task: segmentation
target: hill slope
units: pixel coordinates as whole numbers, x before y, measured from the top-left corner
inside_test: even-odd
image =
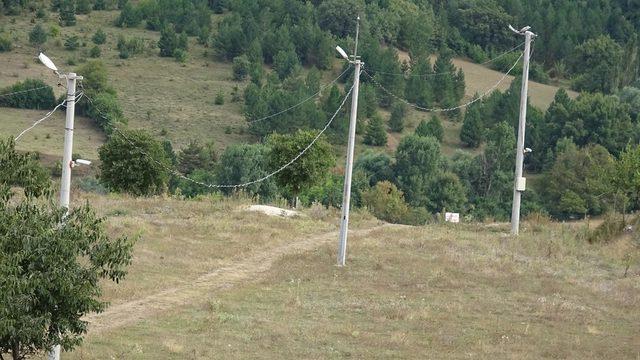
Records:
[[[211,49],[200,45],[192,37],[189,42],[189,57],[183,65],[172,58],[159,58],[156,45],[160,33],[137,28],[119,28],[112,25],[119,11],[95,11],[87,15],[78,15],[78,25],[71,27],[62,27],[60,36],[49,40],[45,46],[48,55],[61,67],[69,71],[75,67],[64,63],[70,60],[76,62],[87,57],[89,48],[93,46],[90,39],[96,29],[101,28],[107,33],[107,44],[101,45],[102,53],[100,58],[107,66],[111,84],[117,91],[130,127],[147,129],[157,137],[170,139],[176,148],[181,148],[194,138],[203,142],[214,140],[219,150],[232,143],[252,141],[252,137],[245,133],[245,122],[241,102],[231,102],[234,89],[241,95],[245,84],[232,81],[231,64],[215,61]],[[4,27],[11,34],[18,47],[9,53],[0,53],[0,62],[7,65],[0,69],[0,86],[6,86],[27,78],[43,79],[53,86],[58,82],[46,69],[35,61],[37,50],[28,44],[27,35],[32,27],[26,16]],[[454,62],[465,71],[467,86],[466,94],[469,98],[477,92],[483,92],[494,84],[503,75],[485,67],[459,59]],[[143,53],[126,60],[119,59],[116,47],[117,38],[121,35],[127,38],[138,37],[144,41],[146,47]],[[534,105],[544,108],[551,102],[557,87],[531,83],[531,98]],[[445,122],[445,127],[450,128],[444,147],[445,152],[449,153],[460,147],[457,135],[459,125]],[[66,36],[77,35],[86,46],[72,52],[64,49],[62,44]],[[406,132],[413,130],[424,114],[415,112],[410,115]],[[3,120],[0,124],[0,134],[9,135],[15,130]],[[215,105],[213,101],[218,92],[224,93],[225,105]],[[11,117],[20,116],[30,120],[32,113],[13,111]],[[398,139],[396,134],[391,134],[388,151],[394,149]],[[44,27],[57,26],[52,12]],[[46,146],[44,153],[57,156],[59,152]],[[506,89],[512,78],[510,77],[499,89]],[[333,75],[329,72],[324,74],[326,82]],[[101,138],[93,136],[97,148]],[[220,15],[213,15],[214,23],[220,20]],[[10,110],[0,109],[5,114]]]
[[[580,226],[526,222],[520,239],[506,236],[507,227],[475,225],[457,226],[433,225],[427,227],[383,226],[359,211],[355,213],[346,268],[335,267],[336,213],[318,209],[309,210],[310,218],[291,219],[273,218],[243,211],[244,202],[229,200],[183,202],[167,199],[98,198],[92,195],[87,198],[102,209],[113,232],[141,231],[129,277],[120,285],[108,287],[105,298],[114,304],[105,314],[90,317],[89,337],[83,346],[64,358],[79,359],[126,358],[146,359],[163,358],[326,358],[351,356],[357,358],[457,358],[470,357],[565,358],[632,358],[637,355],[640,318],[637,309],[640,296],[638,263],[632,265],[628,278],[624,278],[623,254],[634,250],[629,238],[607,245],[587,245],[574,237]]]

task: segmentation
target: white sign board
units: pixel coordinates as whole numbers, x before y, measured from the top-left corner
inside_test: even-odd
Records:
[[[448,222],[455,223],[459,223],[460,221],[460,214],[458,213],[454,213],[446,212],[445,215],[445,221]]]

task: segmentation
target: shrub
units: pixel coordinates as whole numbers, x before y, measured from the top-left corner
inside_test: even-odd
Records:
[[[216,96],[214,102],[217,105],[223,105],[224,103],[224,96],[222,92],[220,91],[219,91]]]
[[[168,168],[171,164],[161,143],[155,140],[148,134],[140,130],[119,132],[111,136],[107,142],[99,149],[99,154],[101,163],[99,177],[102,184],[113,191],[124,192],[139,196],[145,196],[163,193],[166,189],[169,178]]]
[[[233,74],[234,80],[240,81],[245,79],[249,73],[250,65],[251,65],[246,55],[242,55],[233,59]]]
[[[70,36],[65,39],[64,46],[66,50],[72,51],[76,50],[79,46],[79,40],[78,36],[74,35],[75,36]]]
[[[95,47],[92,47],[89,53],[89,56],[92,58],[99,58],[101,55],[101,49],[97,46],[93,46]]]
[[[92,42],[93,40],[94,44],[99,45],[103,44],[106,42],[107,36],[105,32],[101,29],[98,29],[92,37]]]
[[[11,40],[7,35],[1,34],[0,35],[0,52],[7,52],[12,50],[13,49],[13,45]]]
[[[185,63],[187,59],[187,52],[184,50],[179,48],[174,50],[173,56],[176,61],[180,63]]]
[[[371,211],[373,215],[382,220],[392,223],[402,223],[407,217],[410,211],[409,207],[404,199],[402,191],[398,190],[396,186],[388,181],[383,181],[378,183],[372,188],[363,193],[363,204]]]
[[[48,109],[54,107],[56,103],[56,100],[52,88],[46,84],[41,80],[26,79],[25,81],[17,83],[0,91],[0,95],[28,90],[43,87],[45,87],[41,89],[22,93],[8,96],[0,97],[0,106],[7,107],[30,109]]]

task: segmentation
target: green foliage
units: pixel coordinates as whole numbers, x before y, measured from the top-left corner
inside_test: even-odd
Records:
[[[162,144],[155,140],[148,134],[140,130],[131,130],[129,131],[120,131],[112,135],[106,143],[99,148],[100,166],[100,180],[106,187],[113,191],[129,193],[138,196],[146,196],[160,194],[166,191],[169,174],[168,169],[171,165]]]
[[[367,180],[369,186],[373,186],[379,182],[384,181],[394,181],[394,173],[392,165],[392,160],[390,156],[383,152],[378,152],[371,150],[365,150],[356,160],[354,166],[354,172],[361,172]]]
[[[209,171],[213,171],[217,160],[215,149],[213,142],[207,143],[205,146],[196,141],[190,141],[188,145],[179,152],[177,160],[178,164],[178,170],[183,174],[189,175],[198,169]]]
[[[106,67],[102,61],[97,60],[87,62],[77,69],[75,73],[82,74],[83,78],[83,83],[84,89],[92,94],[103,92],[115,93],[115,90],[108,85],[107,80],[107,72]]]
[[[93,97],[93,101],[84,109],[83,113],[96,121],[96,122],[107,134],[111,134],[115,126],[126,123],[122,110],[117,98],[113,93],[105,92],[101,92]]]
[[[90,13],[92,9],[92,5],[91,0],[75,0],[76,2],[76,12],[79,14],[88,14]]]
[[[429,58],[426,56],[421,56],[412,64],[411,69],[405,90],[405,96],[408,101],[424,108],[430,108],[433,104],[434,100],[433,85],[433,70]]]
[[[373,215],[382,220],[392,223],[401,223],[407,219],[410,211],[408,204],[404,201],[403,192],[399,190],[395,185],[388,181],[383,181],[378,183],[373,187],[363,193],[363,204],[371,211]]]
[[[13,45],[11,40],[8,36],[8,35],[0,33],[0,52],[8,52],[12,50],[13,49]]]
[[[462,126],[460,135],[460,139],[463,143],[472,148],[477,148],[482,142],[484,137],[484,133],[482,116],[479,110],[476,106],[471,106],[465,114],[464,121]]]
[[[452,21],[460,31],[461,35],[470,43],[478,45],[485,49],[493,47],[507,47],[511,45],[513,36],[508,29],[508,25],[514,23],[514,18],[510,15],[496,1],[472,0],[460,1],[459,5],[452,14],[451,19]]]
[[[185,34],[178,35],[175,30],[173,26],[169,25],[164,27],[161,31],[161,36],[158,42],[158,46],[160,49],[160,56],[165,57],[174,57],[177,50],[187,50],[187,39]]]
[[[318,7],[318,23],[323,30],[328,30],[337,37],[342,38],[348,35],[352,35],[355,33],[356,23],[356,17],[352,14],[362,14],[364,11],[364,1],[360,0],[325,0]]]
[[[46,31],[40,23],[39,23],[34,26],[34,27],[29,33],[29,43],[34,46],[39,46],[43,44],[47,41],[48,35]]]
[[[276,183],[294,197],[298,195],[302,189],[315,185],[323,181],[328,173],[329,169],[335,165],[335,159],[333,155],[331,145],[324,138],[319,138],[312,147],[308,148],[306,152],[296,161],[276,175]],[[316,133],[311,131],[300,131],[293,134],[286,135],[274,134],[268,137],[267,142],[271,150],[269,156],[269,166],[274,170],[278,169],[289,162],[304,150],[310,143],[316,139]]]
[[[60,26],[72,26],[76,25],[76,19],[75,15],[76,13],[75,0],[60,0],[59,14],[60,22]]]
[[[65,39],[64,46],[66,50],[71,51],[77,50],[80,45],[79,38],[78,36],[74,35],[73,36],[69,36]]]
[[[416,129],[415,132],[416,135],[425,137],[430,136],[436,138],[440,142],[442,142],[444,137],[444,129],[440,120],[437,116],[433,115],[429,121],[422,120]]]
[[[233,74],[234,80],[238,81],[242,81],[248,76],[250,68],[250,63],[248,57],[245,55],[244,55],[233,58]]]
[[[106,10],[107,8],[107,0],[95,0],[93,6],[93,10],[99,11],[100,10]]]
[[[0,107],[8,107],[30,109],[48,109],[53,108],[56,104],[56,100],[52,88],[41,80],[28,79],[3,89],[0,89]],[[27,92],[11,95],[3,96],[3,95],[16,92],[21,92],[26,90]],[[28,91],[27,90],[35,89],[43,87],[42,89]]]
[[[232,185],[241,184],[258,180],[265,176],[270,172],[267,164],[270,160],[269,155],[269,148],[261,144],[235,144],[227,147],[220,157],[217,175],[217,184]],[[277,193],[277,188],[273,178],[243,187],[244,191],[253,196],[259,196],[264,199],[272,199]],[[223,188],[221,189],[226,195],[238,190],[233,188]]]
[[[57,208],[51,201],[39,201],[38,197],[49,194],[50,181],[46,172],[31,156],[16,154],[13,141],[0,142],[0,158],[4,168],[0,175],[0,237],[0,280],[0,317],[0,354],[10,354],[15,359],[22,359],[51,348],[55,344],[61,344],[64,350],[69,351],[81,343],[88,326],[82,319],[87,313],[103,311],[107,304],[100,300],[102,278],[118,282],[126,276],[126,267],[131,263],[133,242],[126,238],[110,239],[106,233],[103,221],[88,205],[73,210],[65,217],[66,209]],[[9,188],[15,185],[25,187],[26,199],[11,199]]]
[[[106,43],[107,36],[105,32],[100,28],[94,33],[93,37],[92,35],[92,40],[94,44],[99,45]]]
[[[386,133],[384,121],[381,116],[375,114],[371,119],[366,129],[365,135],[363,141],[365,144],[375,146],[385,146],[387,143],[387,133]]]
[[[609,94],[613,93],[618,87],[620,83],[620,77],[618,68],[624,54],[622,47],[607,35],[602,35],[596,38],[591,39],[576,47],[574,59],[572,66],[573,72],[577,75],[573,82],[574,88],[579,91],[597,91]]]
[[[376,88],[372,85],[368,83],[360,84],[358,114],[358,118],[370,118],[375,115],[378,107],[378,101],[376,92]]]
[[[631,117],[636,119],[636,123],[640,122],[640,88],[635,87],[627,86],[619,93],[619,97],[621,102],[625,104],[629,105]]]
[[[429,196],[429,202],[427,209],[433,212],[443,212],[447,210],[458,212],[462,212],[467,202],[467,199],[465,195],[466,192],[457,175],[450,172],[440,172],[435,177],[430,185],[431,190]]]
[[[119,52],[119,58],[126,59],[132,56],[140,54],[144,51],[145,44],[143,39],[139,37],[134,37],[127,39],[124,36],[120,35],[117,42],[117,48]]]
[[[214,100],[214,104],[217,105],[223,105],[224,103],[224,95],[220,90],[216,95],[215,99]]]
[[[619,159],[615,162],[615,171],[613,172],[612,181],[617,193],[623,194],[625,198],[630,200],[632,209],[640,209],[640,145],[632,146],[629,145],[620,155]]]
[[[129,28],[138,26],[142,20],[142,12],[138,9],[132,4],[127,1],[122,8],[121,12],[119,16],[115,21],[115,25],[119,27],[129,27]]]
[[[399,102],[393,104],[391,111],[391,115],[389,121],[389,127],[391,131],[401,133],[404,128],[404,124],[406,112],[406,106]]]
[[[327,207],[333,207],[338,208],[341,206],[343,198],[343,191],[344,177],[336,174],[331,174],[323,182],[302,190],[300,194],[299,193],[300,200],[305,206],[309,206],[315,203],[319,203]],[[355,197],[355,191],[358,186],[355,176],[352,182],[352,204]]]
[[[600,215],[608,208],[606,202],[614,192],[609,176],[614,173],[615,165],[614,160],[604,147],[597,145],[580,148],[570,143],[559,154],[553,166],[545,177],[544,197],[547,203],[547,208],[552,215],[561,219],[581,217],[585,215]]]
[[[440,170],[442,160],[439,143],[434,137],[424,137],[416,135],[409,135],[402,139],[396,151],[396,162],[395,167],[396,181],[399,187],[404,193],[409,204],[413,206],[424,207],[429,205],[430,188],[432,181]]]
[[[281,51],[277,53],[273,60],[273,65],[276,72],[281,80],[283,80],[292,74],[294,74],[299,68],[299,62],[298,57],[294,49],[290,49],[285,51]]]
[[[89,56],[92,58],[99,58],[101,55],[101,51],[100,47],[96,46],[92,47],[89,53]]]

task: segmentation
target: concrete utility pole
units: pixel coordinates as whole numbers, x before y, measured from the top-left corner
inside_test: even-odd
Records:
[[[344,185],[341,224],[339,238],[338,261],[338,266],[344,266],[346,259],[347,239],[350,207],[351,187],[355,141],[359,86],[359,81],[362,63],[357,55],[358,40],[359,34],[359,16],[356,31],[355,50],[354,48],[353,60],[349,60],[344,51],[338,46],[337,49],[344,58],[348,60],[355,66],[354,75],[354,79],[352,97],[352,103],[350,119],[349,133]]]
[[[523,177],[523,164],[525,152],[524,144],[525,140],[526,120],[528,93],[528,86],[531,42],[532,38],[536,36],[533,32],[529,31],[530,25],[520,30],[516,30],[509,24],[510,29],[517,34],[525,36],[525,42],[522,84],[521,91],[521,97],[519,121],[517,143],[515,172],[514,189],[512,213],[511,224],[511,234],[517,236],[519,232],[521,197],[526,188],[526,178]]]
[[[69,73],[64,76],[67,80],[66,120],[65,125],[64,148],[62,164],[62,172],[60,194],[60,206],[67,209],[69,208],[70,200],[71,169],[74,165],[72,157],[73,139],[76,89],[76,80],[82,80],[82,76],[78,76],[74,73]]]

